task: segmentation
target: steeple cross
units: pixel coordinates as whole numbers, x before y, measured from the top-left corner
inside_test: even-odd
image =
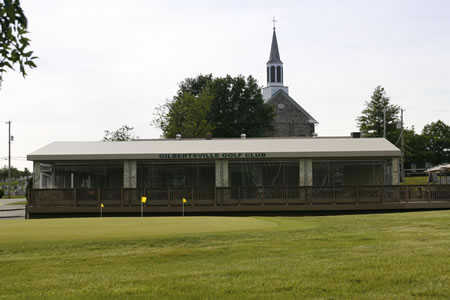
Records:
[[[277,21],[274,16],[272,21],[273,23],[273,28],[275,31],[275,24]]]

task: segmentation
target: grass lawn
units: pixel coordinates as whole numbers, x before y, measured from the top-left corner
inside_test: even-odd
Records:
[[[13,195],[9,196],[6,194],[5,193],[2,197],[1,199],[0,197],[0,202],[3,199],[25,199],[25,196],[23,195]]]
[[[23,200],[21,201],[11,202],[9,203],[3,205],[24,205],[28,202],[25,200]],[[2,204],[0,200],[0,205]]]
[[[23,220],[0,220],[0,298],[43,298],[64,299],[68,298],[121,299],[144,297],[159,299],[228,299],[243,298],[300,299],[304,298],[377,299],[438,298],[447,299],[450,294],[450,211],[422,212],[335,216],[289,217],[183,217],[59,219]]]
[[[406,177],[404,178],[404,182],[400,183],[403,185],[425,185],[429,184],[428,181],[428,177],[426,176],[419,176],[417,177]]]

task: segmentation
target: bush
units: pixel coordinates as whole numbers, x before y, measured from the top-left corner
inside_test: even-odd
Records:
[[[0,190],[0,198],[2,198],[4,194],[4,192],[1,188]]]

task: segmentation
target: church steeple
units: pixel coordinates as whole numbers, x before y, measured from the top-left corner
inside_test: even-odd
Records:
[[[277,41],[275,23],[273,29],[272,41],[269,59],[267,63],[267,86],[283,86],[283,64],[280,58],[279,50]]]
[[[272,41],[270,51],[270,55],[269,59],[266,64],[267,76],[267,87],[263,91],[263,95],[266,101],[267,100],[280,89],[288,93],[288,89],[283,83],[284,76],[283,63],[280,58],[279,48],[278,45],[275,25],[276,19],[273,20],[274,24],[273,28]]]
[[[274,26],[273,31],[272,41],[270,54],[269,61],[266,63],[269,64],[282,64],[280,57],[278,46],[275,27]]]

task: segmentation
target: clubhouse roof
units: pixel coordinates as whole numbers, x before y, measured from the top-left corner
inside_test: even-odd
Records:
[[[138,140],[123,142],[106,142],[102,141],[84,142],[53,142],[35,151],[27,156],[27,160],[36,161],[77,160],[101,160],[168,159],[172,160],[181,159],[231,159],[274,158],[342,158],[401,157],[400,150],[384,138],[321,137],[307,138],[293,137],[295,138],[240,138],[218,139],[170,139]]]

